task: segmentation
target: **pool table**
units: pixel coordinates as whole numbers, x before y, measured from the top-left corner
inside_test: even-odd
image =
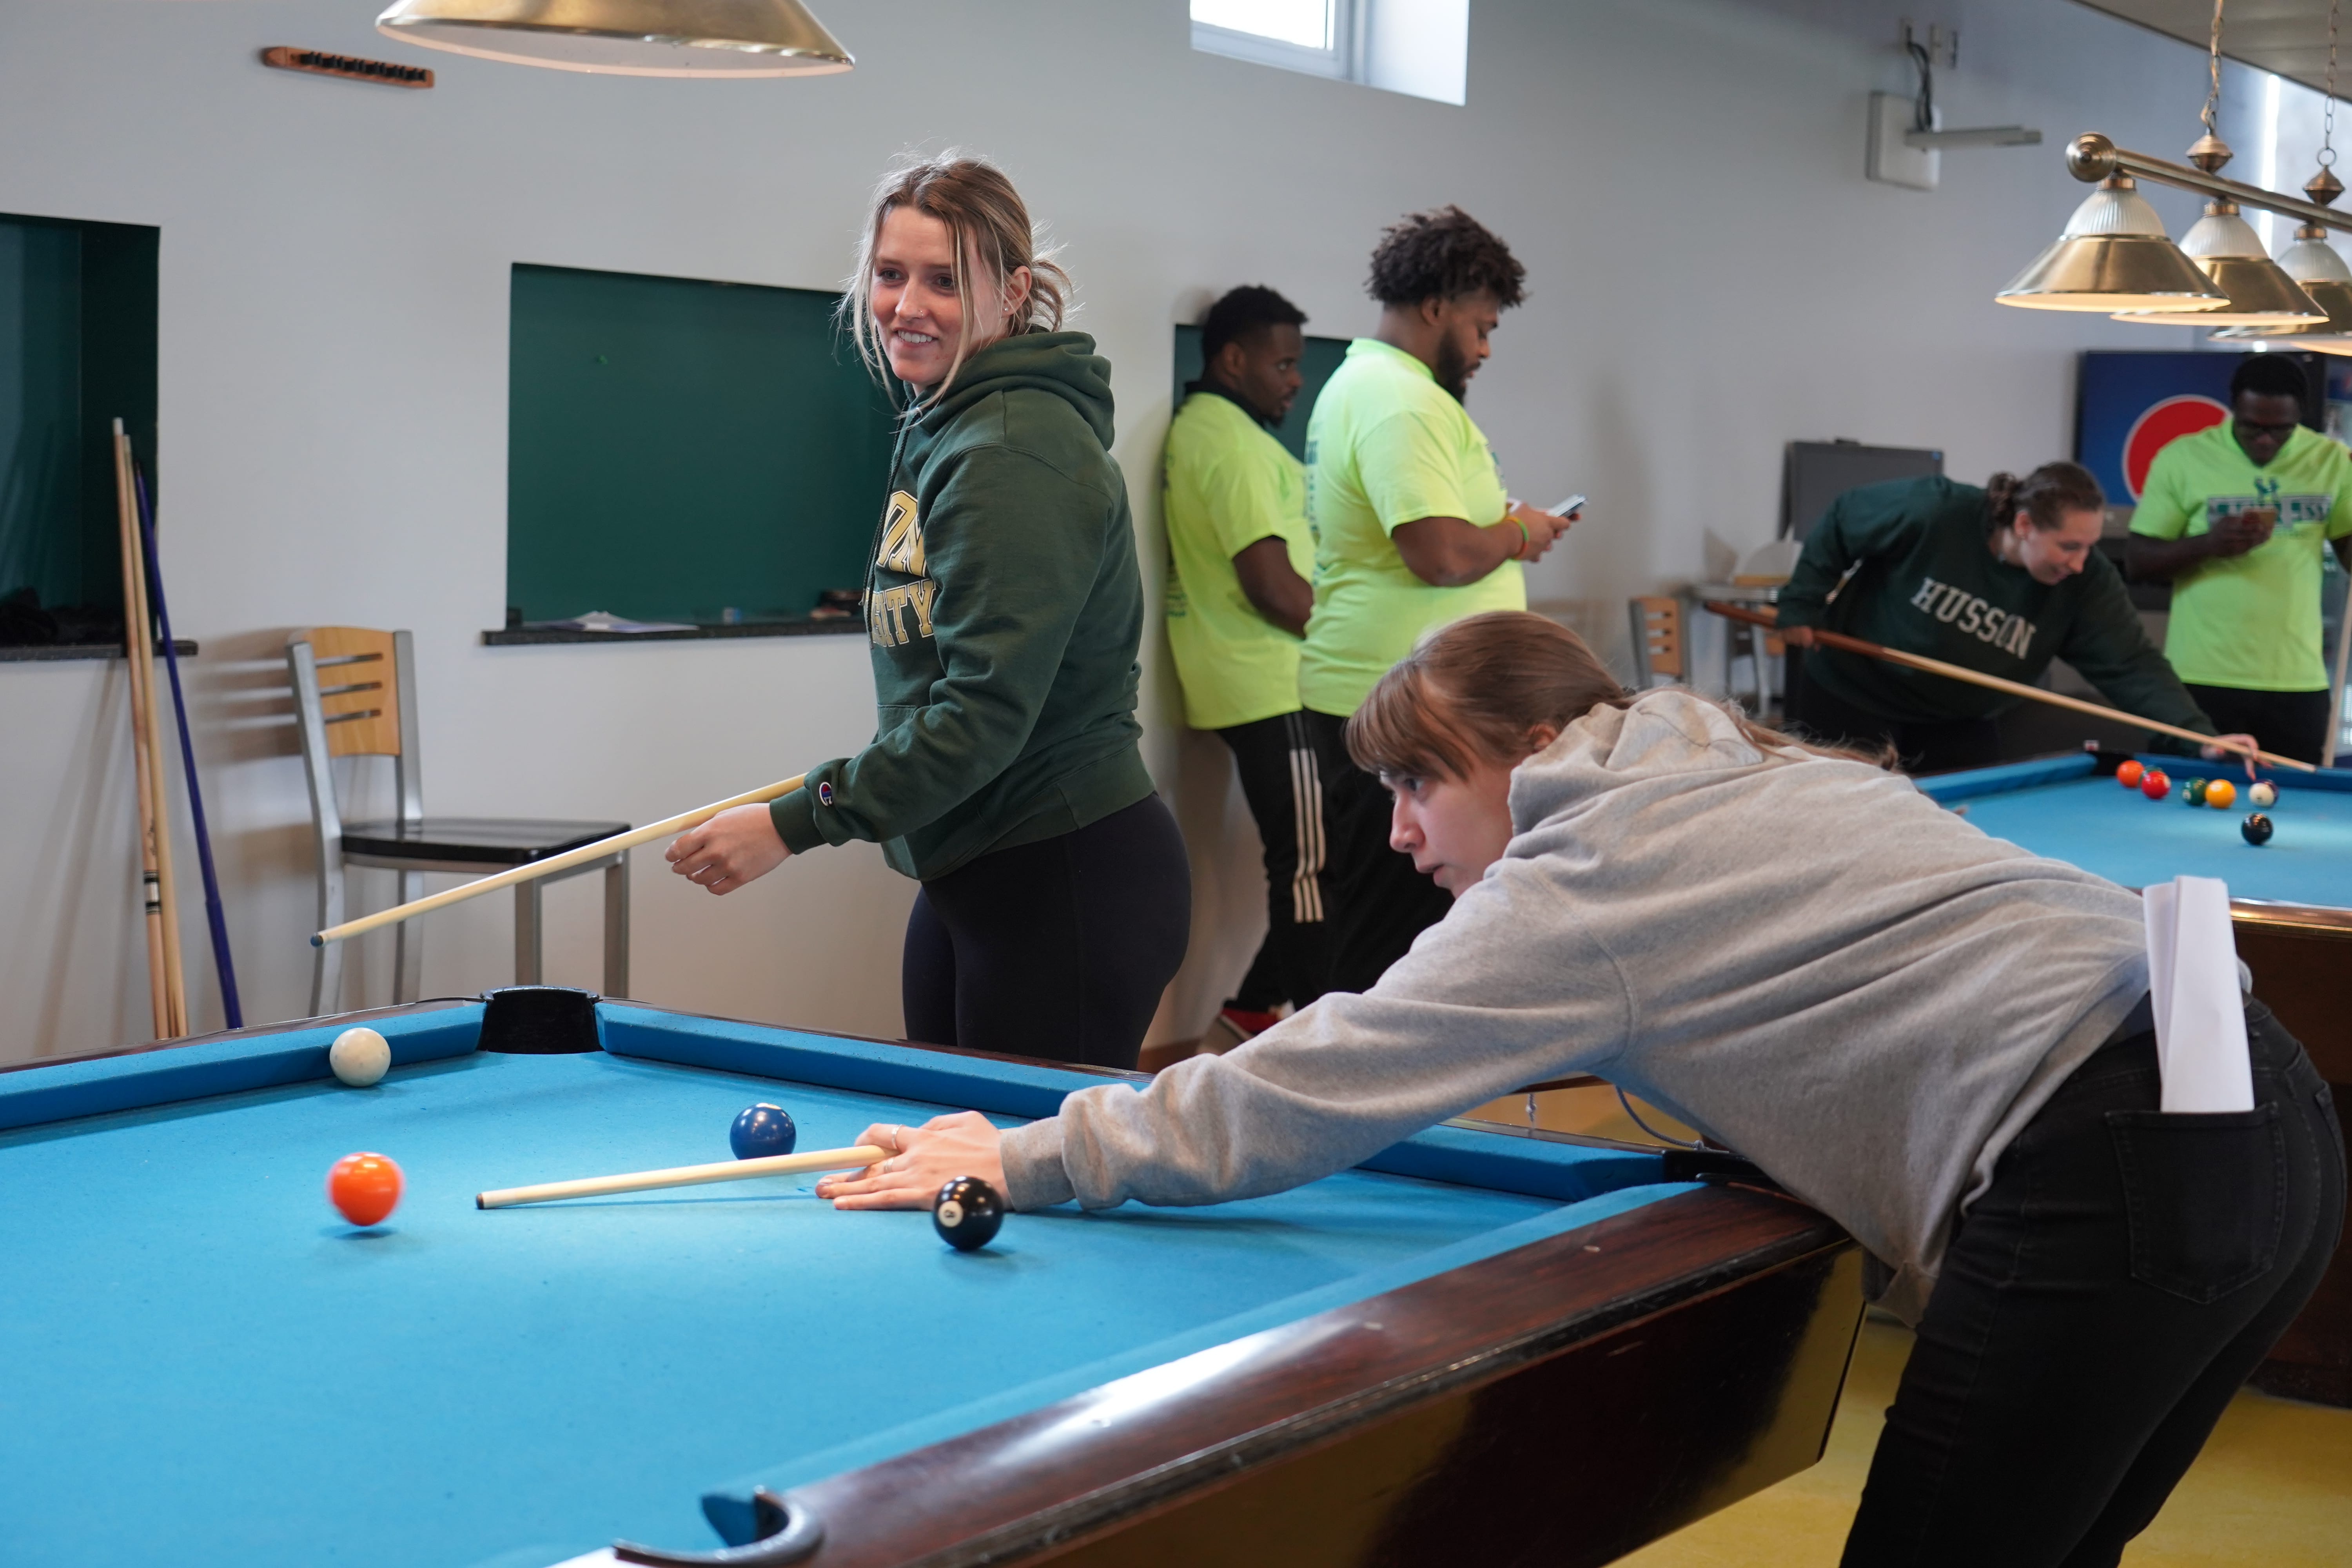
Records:
[[[806,1175],[482,1212],[480,1189],[724,1158],[735,1113],[762,1099],[793,1110],[803,1150],[847,1145],[866,1124],[973,1107],[1008,1122],[1051,1112],[1068,1090],[1127,1076],[599,1003],[568,1040],[488,1038],[479,1002],[439,1002],[16,1068],[0,1084],[0,1534],[11,1561],[210,1568],[519,1568],[634,1563],[1179,1564],[1601,1563],[1817,1459],[1860,1319],[1859,1253],[1817,1212],[1695,1156],[1449,1123],[1297,1192],[1200,1209],[1016,1214],[982,1251],[944,1247],[924,1213],[842,1214],[813,1198]],[[402,1163],[404,1199],[378,1226],[344,1224],[321,1192],[331,1162],[365,1148]],[[328,1075],[327,1045],[354,1021],[387,1036],[395,1065],[379,1086],[352,1089]]]
[[[2278,788],[2271,842],[2258,847],[2244,842],[2239,826],[2251,812],[2242,767],[2170,756],[2139,758],[2168,773],[2177,788],[2161,801],[2125,789],[2115,777],[2126,754],[2088,749],[2077,753],[1923,777],[1918,787],[1993,836],[2135,888],[2188,874],[2219,878],[2230,888],[2239,954],[2252,972],[2255,992],[2301,1040],[2332,1089],[2340,1119],[2352,1124],[2352,770],[2264,773]],[[2306,1309],[2252,1381],[2271,1393],[2352,1406],[2352,1247],[2346,1247]],[[2179,801],[2177,785],[2190,777],[2234,779],[2239,799],[2231,808],[2191,807]]]

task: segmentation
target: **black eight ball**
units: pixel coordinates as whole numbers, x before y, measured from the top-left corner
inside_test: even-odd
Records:
[[[963,1176],[951,1179],[940,1189],[932,1206],[933,1227],[940,1237],[957,1250],[971,1251],[987,1245],[1000,1232],[1005,1208],[998,1193],[989,1183],[978,1177]]]
[[[2258,812],[2249,816],[2242,825],[2242,835],[2250,845],[2260,846],[2266,844],[2273,835],[2273,824],[2266,815]]]

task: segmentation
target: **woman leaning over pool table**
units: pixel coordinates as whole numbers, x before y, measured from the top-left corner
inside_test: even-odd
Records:
[[[1109,367],[1087,334],[1060,331],[1069,279],[1035,246],[1027,209],[1005,174],[982,160],[950,155],[894,169],[877,188],[844,308],[869,364],[907,389],[887,497],[877,524],[865,598],[879,711],[875,740],[857,754],[811,768],[803,786],[768,805],[733,808],[673,841],[672,868],[718,895],[730,892],[795,855],[858,838],[881,843],[889,864],[921,883],[904,937],[902,994],[908,1036],[929,1043],[1132,1068],[1159,997],[1183,958],[1190,925],[1190,872],[1179,830],[1140,760],[1135,709],[1143,602],[1126,489],[1113,457]]]
[[[1878,1262],[1879,1299],[1919,1331],[1845,1551],[1846,1564],[2109,1565],[2155,1515],[2232,1394],[2320,1279],[2343,1220],[2344,1151],[2324,1086],[2299,1047],[2256,1001],[2246,1004],[2258,1110],[2201,1117],[2160,1113],[2140,910],[2130,891],[1984,835],[1865,759],[1805,748],[1685,689],[1624,693],[1574,635],[1531,614],[1473,616],[1435,635],[1387,675],[1349,726],[1350,752],[1394,794],[1393,841],[1456,900],[1371,991],[1330,994],[1228,1055],[1181,1062],[1141,1090],[1110,1085],[1069,1095],[1056,1117],[1001,1132],[971,1112],[864,1137],[901,1152],[867,1173],[819,1184],[841,1206],[923,1206],[946,1178],[973,1173],[1001,1183],[1012,1206],[1200,1204],[1258,1194],[1317,1178],[1522,1084],[1573,1071],[1597,1072],[1738,1150],[1850,1229]]]

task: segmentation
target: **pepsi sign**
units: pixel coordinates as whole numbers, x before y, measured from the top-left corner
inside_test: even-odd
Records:
[[[2085,351],[2080,357],[2074,459],[2095,475],[2112,505],[2137,505],[2155,454],[2169,442],[2230,419],[2228,383],[2247,353],[2211,352],[2131,352]],[[2306,398],[2306,423],[2316,405],[2315,398]],[[2309,371],[2309,353],[2294,355]]]

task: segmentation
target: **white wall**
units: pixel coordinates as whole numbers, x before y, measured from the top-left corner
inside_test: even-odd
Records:
[[[2081,195],[2057,149],[2084,128],[2165,154],[2193,139],[2203,68],[2194,52],[2057,0],[1973,0],[1939,19],[1963,26],[1963,68],[1942,84],[1947,124],[2026,120],[2048,133],[2042,149],[1950,153],[1934,195],[1863,180],[1866,93],[1908,87],[1890,5],[1624,0],[1476,0],[1466,108],[1283,74],[1188,49],[1184,0],[817,0],[861,63],[848,77],[740,84],[589,78],[404,50],[369,29],[376,4],[13,0],[0,10],[0,211],[162,226],[161,469],[165,555],[180,634],[200,638],[194,713],[249,1021],[303,1010],[312,913],[307,809],[278,672],[287,627],[340,621],[416,631],[429,806],[436,812],[654,818],[849,750],[871,727],[863,646],[849,638],[508,650],[478,644],[502,614],[508,269],[517,260],[819,288],[837,279],[871,179],[901,147],[962,144],[1000,157],[1066,246],[1093,331],[1118,368],[1121,440],[1152,582],[1160,575],[1155,468],[1169,403],[1170,325],[1234,282],[1271,282],[1336,335],[1370,325],[1360,282],[1376,230],[1405,210],[1456,200],[1510,240],[1531,278],[1469,400],[1523,494],[1591,493],[1591,519],[1533,574],[1533,588],[1622,658],[1623,597],[1717,569],[1773,529],[1783,441],[1832,436],[1944,447],[1962,478],[2063,455],[2071,442],[2071,354],[2085,344],[2178,346],[2186,336],[1999,309],[1990,294],[2051,238]],[[146,1033],[121,669],[0,664],[0,1058],[95,1049]],[[898,932],[911,891],[864,847],[820,853],[720,903],[674,881],[651,851],[636,859],[635,991],[677,1006],[884,1033],[897,1030]],[[1158,638],[1145,647],[1149,758],[1196,843],[1196,950],[1159,1030],[1195,1032],[1256,942],[1255,847],[1216,742],[1182,732]],[[478,989],[509,974],[508,910],[493,899],[432,920],[427,994]],[[266,71],[254,52],[281,42],[431,64],[440,85],[419,93]],[[551,979],[596,984],[595,882],[551,895]],[[182,848],[191,975],[207,976],[191,848]],[[388,942],[349,977],[348,1005],[385,998]],[[2193,208],[2158,193],[2177,234]]]

